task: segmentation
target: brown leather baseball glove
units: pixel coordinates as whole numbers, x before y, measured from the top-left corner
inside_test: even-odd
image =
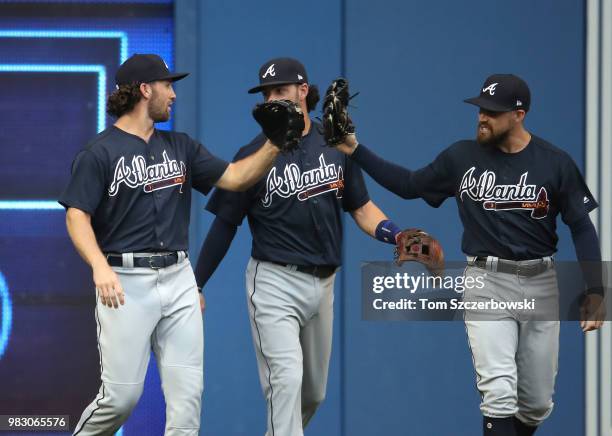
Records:
[[[406,261],[415,261],[423,264],[432,275],[440,276],[444,270],[444,255],[442,247],[438,241],[427,233],[419,229],[412,228],[404,230],[398,234],[396,238],[395,259],[397,264],[400,265]]]

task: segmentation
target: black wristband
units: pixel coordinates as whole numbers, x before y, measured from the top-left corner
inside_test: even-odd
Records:
[[[603,297],[604,293],[604,288],[602,287],[592,287],[588,289],[587,289],[585,293],[587,295],[599,295]]]

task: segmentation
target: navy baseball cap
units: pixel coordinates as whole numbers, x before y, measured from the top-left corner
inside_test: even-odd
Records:
[[[124,85],[134,83],[145,83],[162,80],[177,81],[185,77],[190,73],[171,73],[162,58],[154,54],[134,54],[121,65],[116,73],[115,80],[117,85]]]
[[[290,84],[297,84],[308,83],[306,71],[302,63],[295,59],[284,57],[269,60],[260,67],[259,72],[259,85],[247,91],[252,94],[262,91],[266,87]]]
[[[507,112],[521,109],[527,111],[530,109],[530,91],[525,81],[513,74],[495,74],[488,77],[485,81],[483,85],[479,96],[463,100],[467,103],[475,105],[483,109],[494,112]]]

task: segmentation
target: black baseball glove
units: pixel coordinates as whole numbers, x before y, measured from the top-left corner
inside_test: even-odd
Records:
[[[344,141],[347,135],[355,132],[355,128],[348,114],[348,108],[349,100],[358,95],[349,96],[349,92],[348,81],[343,78],[337,78],[327,89],[322,108],[323,116],[322,115],[323,134],[328,145],[334,146]]]
[[[290,100],[276,100],[265,103],[257,104],[253,110],[253,116],[260,125],[266,137],[277,147],[283,152],[292,151],[298,148],[298,144],[301,138],[305,126],[303,113],[299,106]]]

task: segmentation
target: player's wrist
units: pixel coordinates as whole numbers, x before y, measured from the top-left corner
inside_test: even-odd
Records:
[[[375,230],[375,238],[380,241],[394,245],[396,244],[397,235],[402,231],[392,220],[387,219],[380,221]]]
[[[350,134],[348,135],[347,135],[344,141],[344,142],[350,149],[350,154],[354,153],[359,144],[355,134]]]
[[[281,150],[279,146],[274,143],[268,138],[265,143],[264,146],[268,148],[271,152],[275,154],[275,155],[280,153]]]
[[[106,268],[110,268],[110,267],[107,260],[105,256],[100,256],[91,261],[90,265],[93,271],[94,270],[98,270]]]

